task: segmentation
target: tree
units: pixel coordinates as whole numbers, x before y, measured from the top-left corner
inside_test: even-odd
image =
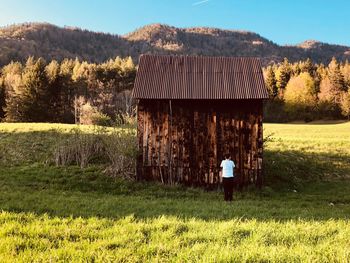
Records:
[[[341,116],[340,113],[340,108],[334,97],[332,85],[330,80],[328,76],[326,76],[321,80],[320,87],[320,91],[318,95],[318,99],[319,99],[318,103],[319,113],[323,118],[338,118]]]
[[[325,101],[334,102],[334,98],[332,94],[332,85],[330,80],[328,76],[326,76],[321,80],[320,87],[320,91],[318,95],[319,100],[321,101]]]
[[[310,74],[310,76],[314,76],[315,68],[314,64],[313,64],[311,59],[310,58],[306,58],[308,59],[300,65],[301,72],[306,72]]]
[[[28,121],[32,122],[37,121],[48,121],[48,109],[47,86],[45,71],[45,61],[41,58],[35,61],[31,56],[27,61],[21,75],[20,82],[15,85],[12,84],[9,90],[6,103],[6,120],[11,121]],[[13,76],[13,73],[6,76],[8,77]],[[12,68],[16,70],[16,67]]]
[[[272,66],[269,66],[267,69],[265,81],[267,88],[269,93],[272,98],[276,97],[278,93],[277,82],[275,74],[273,69]]]
[[[45,71],[47,80],[48,106],[49,104],[48,113],[48,117],[49,121],[56,122],[60,122],[61,94],[62,83],[62,79],[60,75],[60,67],[59,63],[55,60],[53,60],[45,67]]]
[[[284,89],[285,89],[291,76],[291,67],[287,58],[284,58],[284,60],[282,64],[278,68],[276,77],[277,79],[277,86],[282,97],[283,95]]]
[[[308,118],[313,117],[309,115],[314,109],[316,105],[317,99],[317,94],[315,94],[315,84],[313,79],[309,73],[305,72],[297,76],[291,78],[286,87],[284,96],[284,100],[286,104],[286,111],[290,113],[293,118],[300,116],[300,117],[305,119],[306,113],[308,113]]]
[[[21,63],[17,62],[12,62],[6,66],[2,70],[3,78],[5,89],[5,102],[6,106],[4,110],[5,114],[5,121],[20,121],[20,116],[19,118],[20,113],[19,111],[21,103],[20,97],[21,91],[22,75],[23,67]]]
[[[340,69],[340,66],[334,56],[328,67],[328,74],[330,82],[330,91],[331,95],[333,98],[335,103],[340,103],[341,96],[342,92],[347,90],[347,88],[345,84],[344,77]]]
[[[342,67],[341,66],[341,71],[344,77],[345,84],[348,90],[350,89],[350,64],[347,59],[346,61]]]
[[[21,103],[22,101],[21,110],[22,117],[25,121],[36,122],[44,122],[48,121],[49,95],[48,97],[47,81],[45,69],[46,64],[44,60],[40,58],[36,61],[29,58],[26,64],[22,77],[21,90],[22,88],[21,97]]]
[[[59,101],[59,117],[61,122],[68,123],[74,123],[75,119],[74,118],[74,99],[76,98],[75,87],[73,80],[72,81],[73,69],[78,61],[75,61],[70,59],[66,59],[61,62],[59,75],[60,77],[61,85]]]
[[[291,65],[291,76],[296,76],[300,74],[301,72],[301,67],[303,62],[298,62],[300,63],[295,63]]]
[[[350,120],[350,89],[348,92],[344,92],[341,97],[341,101],[340,105],[342,113],[343,116]]]

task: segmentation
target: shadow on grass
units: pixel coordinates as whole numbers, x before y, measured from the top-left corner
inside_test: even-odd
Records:
[[[321,153],[306,153],[301,151],[291,150],[277,151],[265,150],[264,155],[264,162],[265,182],[266,184],[276,188],[285,187],[301,187],[307,183],[311,184],[320,180],[324,181],[346,179],[350,179],[350,167],[349,156],[345,154]]]
[[[293,124],[299,125],[297,124],[308,125],[328,125],[341,124],[346,123],[349,121],[347,120],[318,120],[307,122],[300,120],[302,121],[295,121],[287,122],[286,124]]]
[[[120,218],[131,215],[141,219],[154,218],[165,215],[183,218],[195,218],[205,220],[253,219],[262,220],[285,220],[298,219],[311,220],[350,219],[350,181],[310,183],[296,189],[288,189],[277,191],[267,187],[258,192],[235,193],[235,201],[231,203],[225,203],[222,199],[222,191],[206,192],[200,189],[177,187],[166,187],[155,183],[143,182],[132,182],[108,178],[100,174],[101,173],[96,167],[84,170],[75,167],[63,168],[36,166],[0,168],[0,209],[8,211],[23,212],[46,213],[53,216],[94,217]]]
[[[289,220],[293,219],[318,220],[325,220],[333,218],[350,219],[350,180],[343,179],[350,176],[350,166],[348,156],[340,154],[307,153],[299,151],[276,151],[266,150],[264,162],[266,185],[261,191],[252,190],[241,193],[235,193],[235,200],[232,204],[223,202],[223,193],[219,191],[207,192],[203,190],[183,187],[168,187],[148,182],[133,182],[110,178],[102,174],[102,166],[95,165],[83,170],[76,167],[57,167],[40,164],[49,158],[53,146],[57,139],[58,133],[53,131],[37,131],[22,133],[0,133],[0,209],[9,211],[43,213],[58,216],[90,217],[95,216],[99,217],[120,218],[133,214],[136,218],[154,218],[164,215],[185,218],[197,218],[205,220],[224,220],[241,218],[263,220]]]

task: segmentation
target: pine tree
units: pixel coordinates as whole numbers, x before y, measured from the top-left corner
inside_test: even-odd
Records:
[[[28,58],[22,77],[21,89],[21,93],[19,95],[19,100],[21,104],[19,111],[20,111],[20,119],[24,121],[35,122],[43,122],[48,121],[48,96],[47,81],[45,71],[45,62],[41,57],[36,61],[32,58]]]
[[[297,76],[303,71],[301,70],[303,62],[299,62],[297,63],[292,64],[291,69],[291,77],[293,76]]]
[[[74,60],[66,59],[61,62],[60,67],[61,88],[60,93],[59,101],[60,108],[58,113],[62,122],[67,123],[74,123],[74,98],[76,97],[74,83],[72,79],[73,69],[76,63]]]
[[[59,63],[55,60],[53,60],[45,67],[45,71],[47,80],[48,104],[49,104],[48,113],[48,117],[50,121],[55,122],[60,122],[60,116],[59,114],[61,105],[61,101],[60,99],[62,83],[60,75],[59,76],[60,71],[60,67]]]
[[[284,58],[284,60],[282,64],[280,66],[278,70],[277,82],[277,86],[281,93],[283,94],[283,92],[288,83],[289,80],[291,76],[291,67],[289,62],[287,58]]]
[[[265,82],[270,95],[272,98],[276,97],[278,93],[277,82],[275,74],[273,69],[272,66],[269,66],[267,69]]]
[[[6,121],[16,121],[43,122],[48,121],[48,108],[47,85],[45,73],[45,61],[41,58],[35,61],[33,57],[29,57],[27,61],[20,78],[20,83],[14,82],[15,83],[9,82],[8,96],[6,102]],[[14,77],[16,73],[12,73],[8,72],[7,78]],[[15,65],[12,65],[13,70],[16,70]]]
[[[345,84],[344,77],[340,69],[340,66],[336,59],[333,57],[328,67],[328,74],[331,86],[331,90],[330,91],[335,103],[340,103],[341,96],[342,92],[346,91],[347,89],[346,85]]]
[[[306,72],[310,74],[310,76],[314,76],[315,70],[315,68],[313,64],[311,59],[309,58],[307,58],[307,60],[301,64],[300,69],[301,67],[301,72]]]

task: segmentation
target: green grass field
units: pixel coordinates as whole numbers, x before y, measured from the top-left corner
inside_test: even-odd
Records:
[[[229,204],[222,202],[222,193],[218,191],[206,192],[200,189],[162,186],[156,183],[133,182],[104,176],[102,164],[95,164],[83,169],[73,166],[56,168],[50,161],[57,137],[68,134],[74,125],[42,124],[8,124],[2,123],[0,130],[0,262],[174,262],[340,262],[350,262],[350,123],[334,124],[265,124],[265,135],[272,134],[273,139],[265,146],[265,162],[266,186],[260,191],[251,190],[235,194],[235,202]],[[83,126],[83,132],[92,133],[95,129]]]

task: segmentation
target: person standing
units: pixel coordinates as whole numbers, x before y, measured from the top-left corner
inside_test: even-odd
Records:
[[[224,192],[224,200],[227,201],[231,201],[233,200],[233,196],[234,176],[234,171],[235,165],[231,158],[230,154],[225,154],[225,160],[222,161],[220,166],[222,169],[222,173]]]

